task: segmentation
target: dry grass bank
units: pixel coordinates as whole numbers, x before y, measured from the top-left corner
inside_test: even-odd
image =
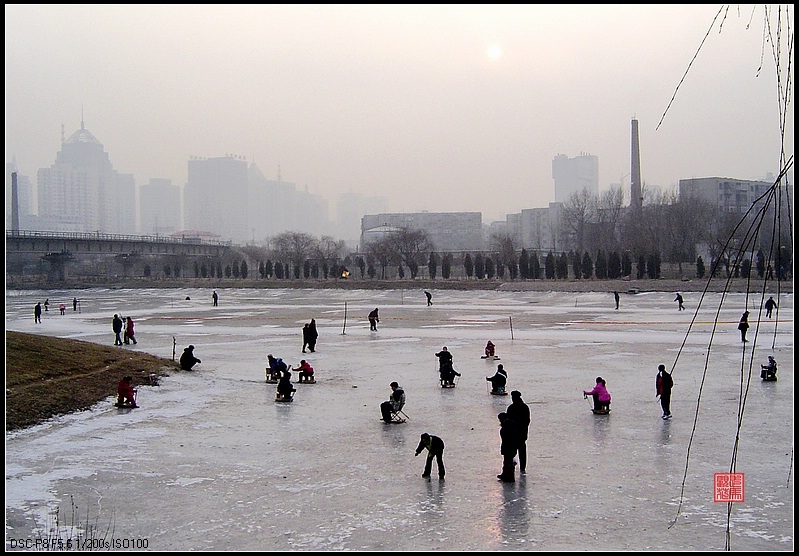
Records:
[[[178,365],[170,360],[123,348],[106,346],[80,341],[6,331],[6,431],[24,428],[40,423],[48,418],[86,409],[109,396],[116,395],[117,384],[124,375],[132,375],[134,387],[141,384],[151,384],[174,371],[179,371]]]

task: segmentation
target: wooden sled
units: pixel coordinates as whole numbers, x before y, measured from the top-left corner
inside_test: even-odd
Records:
[[[456,385],[454,384],[450,384],[441,382],[441,388],[455,388]]]
[[[316,382],[317,382],[315,378],[310,379],[312,380],[297,380],[296,384],[316,384]]]
[[[483,355],[485,356],[481,356],[481,359],[490,360],[500,360],[500,357],[495,355],[493,356],[489,356]]]
[[[276,391],[275,398],[275,402],[288,403],[293,402],[293,400],[294,394],[296,390],[293,390],[289,396],[284,396],[277,392]]]
[[[611,412],[609,408],[607,409],[592,409],[592,413],[596,415],[607,415]]]
[[[490,395],[501,396],[507,396],[509,392],[505,391],[499,392],[491,390],[493,391],[489,392],[492,394]]]

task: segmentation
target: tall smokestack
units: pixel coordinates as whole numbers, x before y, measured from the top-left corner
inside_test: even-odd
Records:
[[[12,215],[11,230],[13,234],[17,234],[20,228],[19,219],[19,206],[18,189],[17,172],[12,172],[12,193],[11,197],[12,205]]]
[[[632,122],[631,149],[631,187],[630,194],[631,198],[630,205],[633,210],[640,211],[642,207],[642,195],[641,174],[640,161],[638,120],[633,117]]]

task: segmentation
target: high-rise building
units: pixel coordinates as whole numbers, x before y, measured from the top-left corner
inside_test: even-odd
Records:
[[[582,153],[581,155],[571,158],[563,154],[558,154],[552,161],[552,175],[554,182],[555,202],[566,202],[572,194],[580,192],[586,188],[590,194],[598,195],[599,187],[598,156]]]
[[[42,230],[61,231],[97,232],[120,234],[134,234],[136,230],[135,182],[132,174],[120,174],[114,169],[102,145],[85,127],[81,119],[81,128],[64,141],[62,132],[62,145],[51,168],[43,168],[38,170],[38,228]]]
[[[230,240],[237,243],[246,243],[252,236],[249,220],[250,203],[248,187],[248,171],[246,159],[235,155],[227,155],[223,157],[205,158],[192,157],[188,162],[188,180],[184,189],[184,225],[188,229],[217,233],[223,240]]]
[[[172,184],[171,179],[157,178],[152,178],[149,183],[140,186],[139,195],[140,217],[140,232],[145,235],[168,236],[182,229],[181,220],[181,194],[179,186]]]

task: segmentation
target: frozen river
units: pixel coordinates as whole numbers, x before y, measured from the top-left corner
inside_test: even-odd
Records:
[[[28,546],[58,521],[64,538],[82,533],[87,523],[110,548],[160,550],[485,551],[508,550],[711,550],[794,551],[793,448],[794,444],[793,295],[780,296],[779,322],[760,314],[760,296],[726,295],[710,294],[685,293],[685,311],[678,312],[674,292],[623,294],[617,311],[611,294],[436,291],[429,308],[422,290],[382,291],[220,289],[219,307],[212,307],[211,289],[130,290],[94,289],[78,291],[7,291],[6,329],[114,345],[110,319],[115,312],[135,319],[138,345],[120,347],[167,357],[191,343],[202,362],[193,373],[181,372],[139,391],[140,410],[117,410],[110,398],[89,410],[6,435],[6,549]],[[508,373],[508,390],[520,390],[531,409],[527,474],[502,484],[497,414],[506,409],[511,397],[490,396],[486,379],[498,364],[479,357],[490,338]],[[274,386],[263,382],[268,352],[295,366],[304,357],[316,368],[317,385],[298,384],[293,404],[274,403]],[[413,457],[423,431],[443,438],[446,481],[421,479],[425,456]],[[390,426],[380,421],[379,404],[389,398],[391,381],[398,381],[407,394],[407,423]],[[745,489],[742,502],[714,502],[714,473],[743,473]],[[675,371],[671,421],[664,421],[655,394],[655,376],[660,363]],[[613,398],[611,415],[594,416],[582,394],[601,374]],[[461,376],[455,389],[440,389],[435,353],[447,345]],[[302,354],[301,328],[314,317],[320,332],[316,353]],[[779,363],[779,381],[762,383],[758,372],[769,354]],[[751,310],[749,343],[742,344],[736,325],[744,308]],[[51,305],[41,324],[34,324],[33,306],[48,297]],[[381,311],[377,332],[371,332],[365,316],[376,307]],[[72,296],[80,298],[80,312],[72,311]],[[62,317],[56,308],[62,301],[69,307]]]

